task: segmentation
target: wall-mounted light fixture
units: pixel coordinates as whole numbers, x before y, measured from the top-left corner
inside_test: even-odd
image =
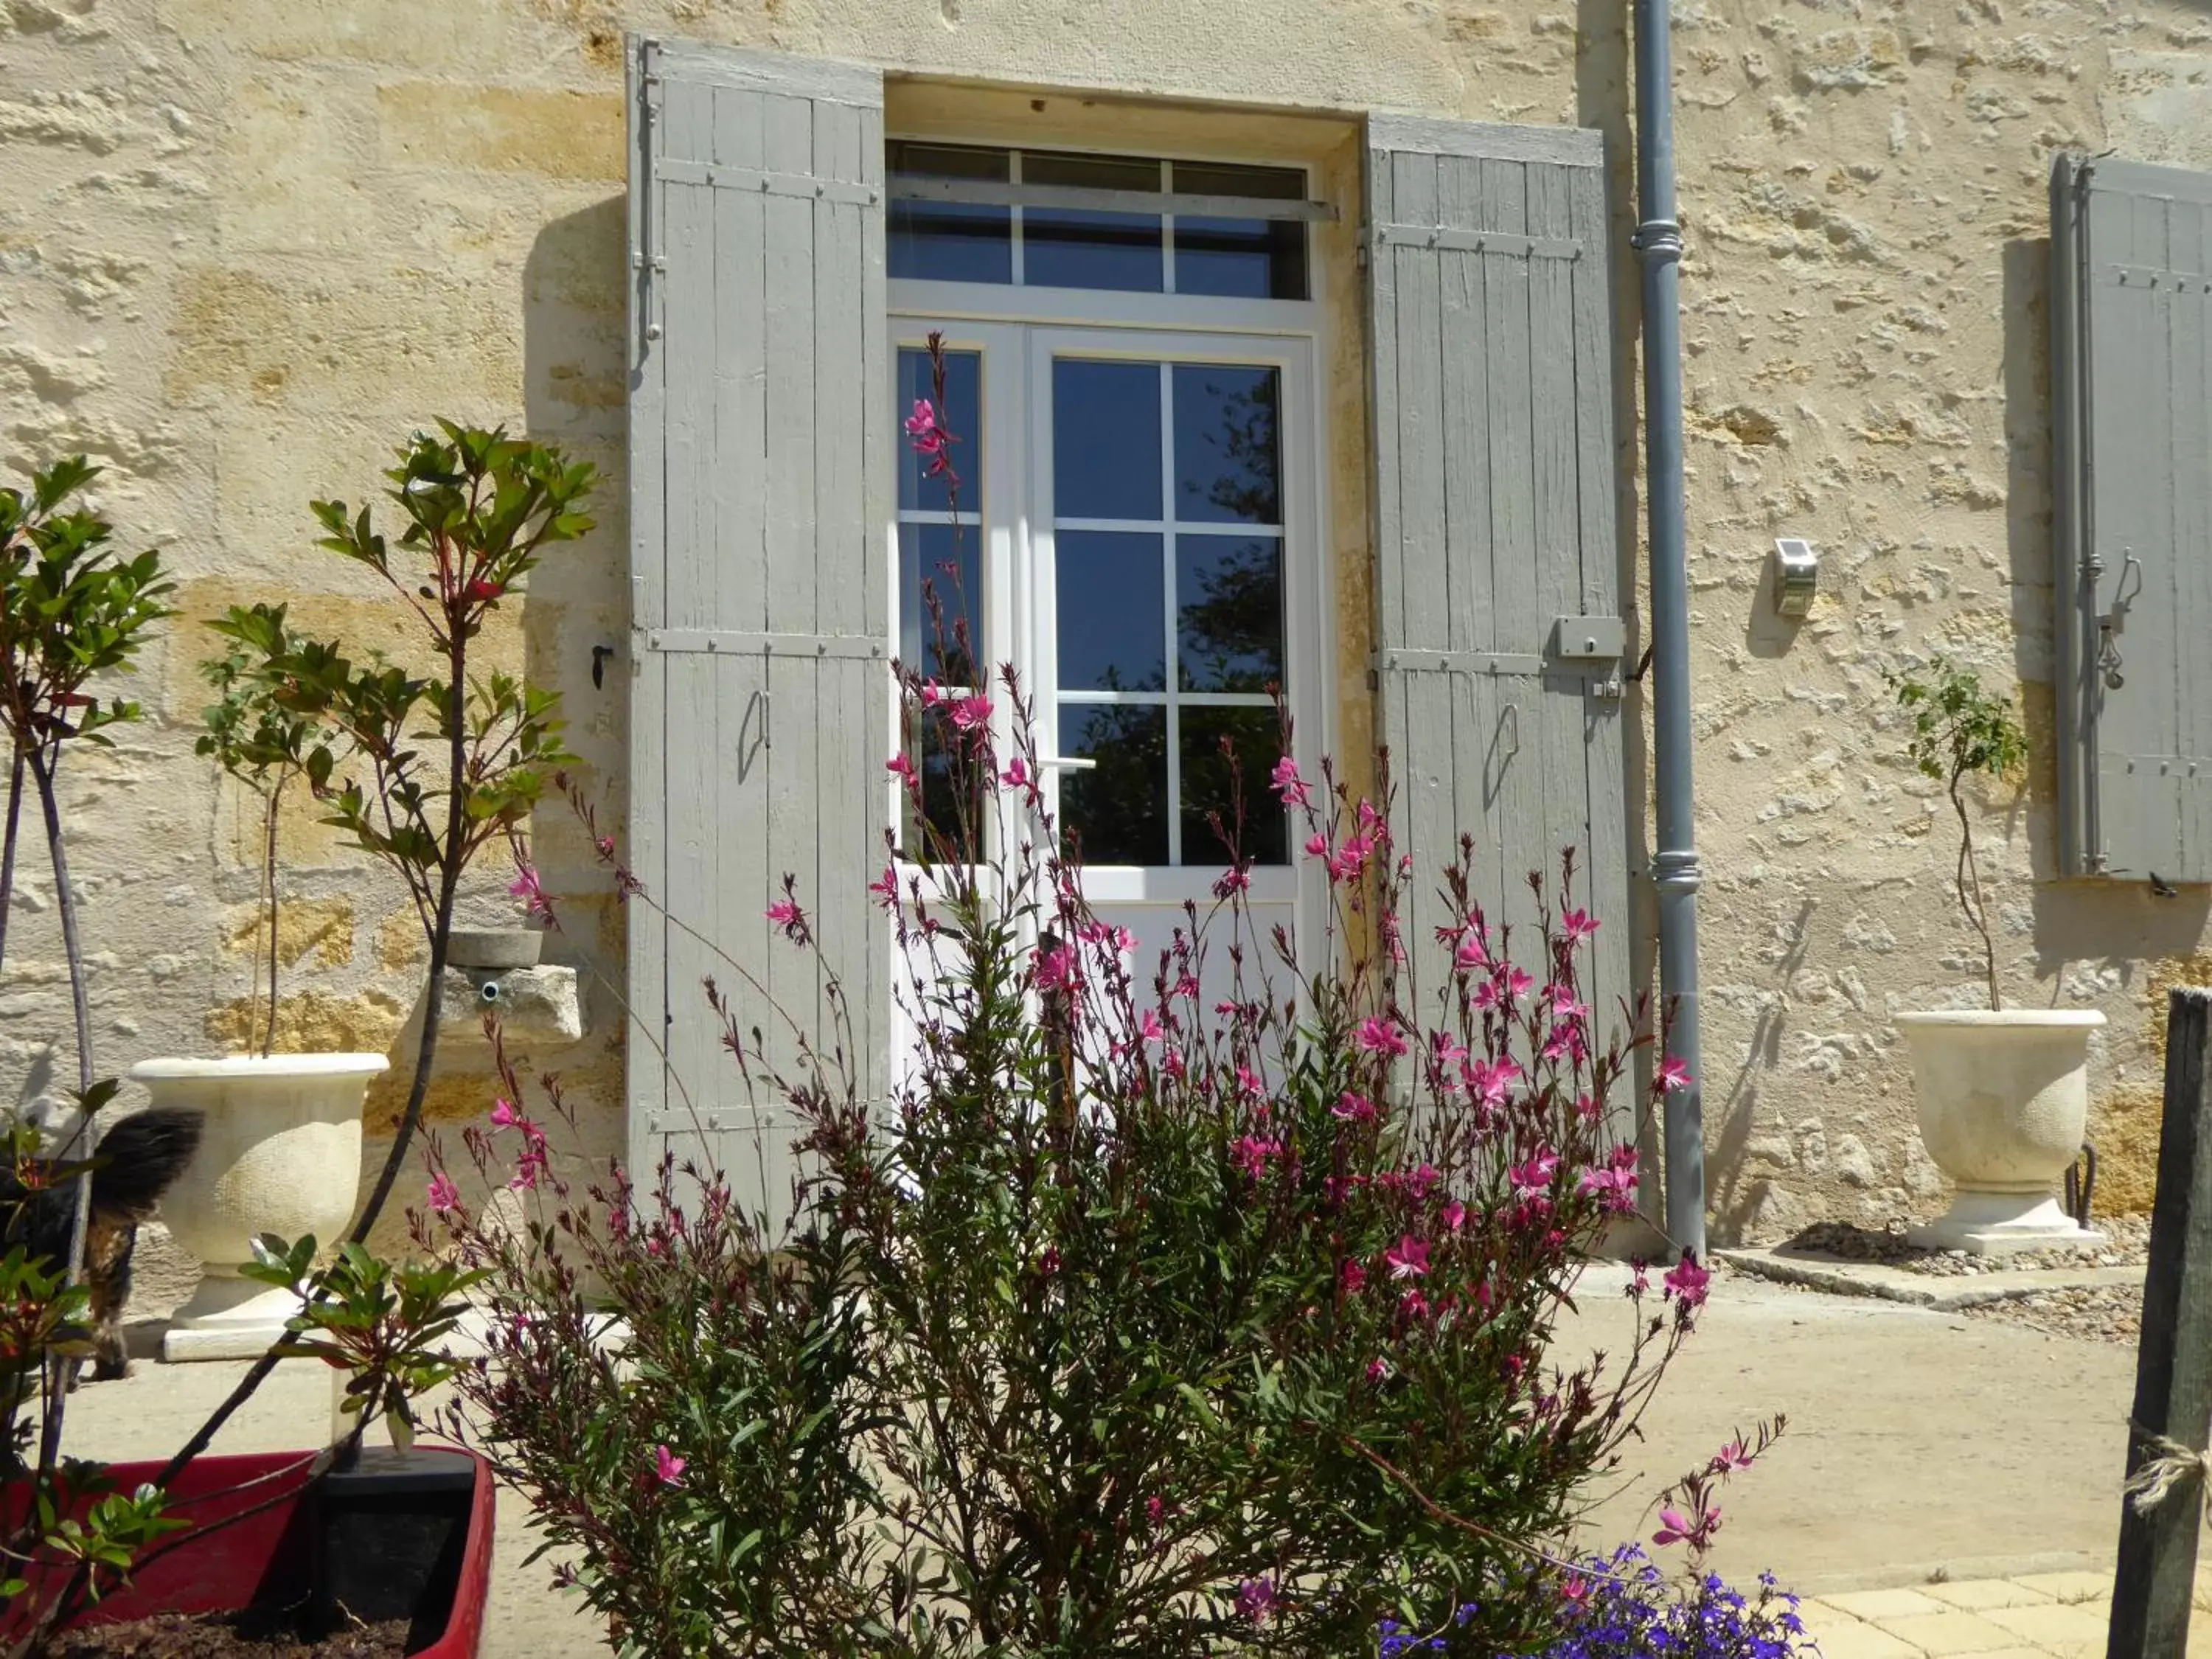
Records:
[[[1774,603],[1776,612],[1785,618],[1802,618],[1808,613],[1818,587],[1819,558],[1808,540],[1795,538],[1777,539],[1774,557]]]

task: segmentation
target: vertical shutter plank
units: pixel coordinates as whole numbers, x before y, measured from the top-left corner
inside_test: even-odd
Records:
[[[728,625],[762,630],[767,629],[769,580],[765,529],[767,423],[763,364],[765,201],[755,191],[714,191],[716,220],[713,277],[715,287],[716,468],[714,503],[717,615],[739,620]],[[757,95],[724,87],[715,89],[714,157],[719,162],[754,171],[766,167],[762,100]]]
[[[1383,638],[1401,638],[1405,613],[1403,562],[1396,554],[1403,535],[1397,483],[1401,471],[1397,339],[1400,312],[1395,251],[1380,243],[1370,245],[1369,300],[1372,392],[1369,424],[1376,457],[1375,613]],[[1392,223],[1396,210],[1390,151],[1371,150],[1367,180],[1369,218],[1372,225]],[[1386,708],[1382,727],[1390,729]]]
[[[2183,282],[2166,293],[2172,404],[2167,471],[2172,483],[2176,631],[2191,636],[2201,651],[2204,623],[2212,620],[2204,568],[2212,550],[2212,525],[2207,522],[2204,474],[2212,459],[2212,436],[2206,422],[2202,295]],[[2190,786],[2188,757],[2206,755],[2212,733],[2202,697],[2178,697],[2176,713],[2177,869],[2206,868],[2203,792]],[[2194,204],[2176,201],[2168,205],[2166,268],[2185,277],[2201,276],[2201,210]]]
[[[659,369],[665,343],[647,338],[664,289],[641,267],[630,274],[628,343],[637,369],[629,432],[630,596],[634,629],[648,629],[665,622],[664,386]],[[631,657],[628,855],[634,872],[659,893],[665,893],[666,823],[659,793],[665,764],[668,688],[665,661],[632,649]],[[626,44],[629,167],[628,244],[639,250],[664,220],[665,189],[653,176],[648,154],[658,111],[648,108],[648,51],[634,40]],[[667,923],[660,915],[641,904],[627,907],[627,1002],[641,1021],[658,1021],[665,1007]],[[626,1031],[625,1097],[634,1122],[665,1107],[665,1067],[654,1047],[663,1032],[655,1028],[648,1042]]]
[[[817,629],[818,560],[805,552],[815,546],[816,485],[815,356],[820,343],[815,324],[815,204],[781,193],[767,200],[765,359],[771,423],[768,436],[768,545],[775,572],[768,595],[770,631],[806,634]],[[812,106],[799,99],[777,97],[768,100],[763,112],[767,164],[771,171],[803,175],[814,171]]]
[[[1619,614],[1619,554],[1616,515],[1620,460],[1613,446],[1613,356],[1609,264],[1594,254],[1607,245],[1603,178],[1596,168],[1571,169],[1567,187],[1570,233],[1586,251],[1572,265],[1577,530],[1581,576],[1580,613]],[[1608,699],[1585,705],[1584,742],[1589,835],[1581,894],[1583,906],[1601,919],[1588,956],[1594,1034],[1601,1040],[1619,1023],[1620,1004],[1633,996],[1625,874],[1629,864],[1626,818],[1627,785],[1620,701]],[[1627,1138],[1636,1108],[1624,1102],[1616,1131]],[[1618,884],[1623,901],[1613,904],[1613,884]]]
[[[1508,254],[1486,252],[1491,425],[1490,494],[1498,631],[1501,637],[1541,644],[1545,629],[1539,591],[1539,565],[1548,553],[1537,542],[1531,259]],[[1498,854],[1504,867],[1503,920],[1526,931],[1535,921],[1535,905],[1524,879],[1530,870],[1547,867],[1545,757],[1538,685],[1504,689],[1498,757]],[[1528,164],[1486,159],[1481,164],[1486,228],[1527,234]]]
[[[1575,396],[1574,261],[1546,258],[1529,264],[1534,584],[1540,623],[1557,616],[1580,614],[1583,580],[1578,504],[1577,434],[1580,410]],[[1538,751],[1542,770],[1543,797],[1534,856],[1556,913],[1561,848],[1572,845],[1579,864],[1589,858],[1591,817],[1584,721],[1567,718],[1581,684],[1577,677],[1564,674],[1547,685]],[[1528,234],[1540,239],[1567,239],[1571,229],[1566,168],[1532,163],[1527,168]]]
[[[1439,262],[1424,249],[1402,246],[1394,251],[1398,266],[1398,404],[1394,412],[1400,431],[1401,482],[1399,489],[1404,592],[1404,637],[1414,649],[1446,649],[1449,611],[1445,594],[1444,472],[1443,451],[1443,391],[1440,370],[1442,318]],[[1433,225],[1438,222],[1438,159],[1427,155],[1401,155],[1394,158],[1394,198],[1401,224]]]
[[[1444,397],[1441,437],[1445,447],[1445,532],[1449,594],[1449,631],[1455,649],[1514,650],[1498,639],[1491,527],[1485,488],[1489,448],[1489,392],[1484,354],[1449,349],[1438,342]],[[1450,341],[1486,339],[1487,329],[1482,254],[1453,250],[1441,254],[1443,295],[1442,325]],[[1455,229],[1481,228],[1483,208],[1480,161],[1450,155],[1438,159],[1443,223]]]
[[[868,398],[863,371],[860,225],[866,210],[857,204],[822,200],[814,206],[816,239],[814,326],[816,456],[814,520],[817,579],[817,627],[823,632],[859,633],[866,620],[862,596],[866,535],[860,447],[862,431],[888,420],[890,406],[884,399]],[[814,106],[814,149],[818,166],[831,177],[858,179],[862,174],[862,112],[847,106],[823,103]]]

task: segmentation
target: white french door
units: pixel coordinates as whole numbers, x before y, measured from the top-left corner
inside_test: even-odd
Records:
[[[1046,805],[1066,850],[1080,858],[1085,899],[1137,940],[1131,971],[1146,987],[1193,902],[1204,917],[1234,856],[1249,876],[1246,974],[1273,966],[1272,931],[1301,936],[1301,908],[1323,901],[1300,872],[1296,835],[1269,782],[1282,749],[1274,687],[1294,716],[1293,754],[1310,778],[1324,741],[1323,566],[1312,341],[1294,337],[900,317],[894,319],[901,418],[919,398],[936,398],[924,343],[932,329],[943,332],[947,374],[942,403],[957,487],[934,477],[902,439],[899,514],[891,574],[900,656],[953,689],[988,678],[1002,756],[1011,731],[996,665],[1011,662],[1034,707]],[[1209,1000],[1229,982],[1229,921],[1225,912],[1211,923],[1205,977]],[[939,757],[920,753],[926,812],[951,814],[950,775]],[[902,851],[916,852],[915,813],[902,804]],[[1016,833],[1001,810],[990,833]]]

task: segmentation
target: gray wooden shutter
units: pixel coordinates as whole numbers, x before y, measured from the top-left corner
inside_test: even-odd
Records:
[[[630,433],[633,648],[629,811],[635,867],[670,917],[633,905],[629,919],[630,999],[639,1018],[665,1030],[666,1061],[634,1036],[629,1059],[629,1155],[642,1182],[668,1148],[719,1164],[742,1200],[781,1217],[790,1197],[789,1117],[767,1090],[747,1091],[705,1005],[702,981],[715,979],[744,1028],[761,1027],[771,1060],[788,1066],[795,1050],[786,1015],[826,1051],[842,1042],[869,1099],[881,1098],[888,1033],[889,942],[865,885],[884,860],[883,760],[890,751],[886,543],[890,479],[881,76],[859,66],[632,38],[629,43],[633,364]],[[850,1030],[841,1036],[811,954],[793,946],[763,916],[790,872],[850,1010]]]
[[[1437,875],[1465,830],[1475,836],[1478,892],[1492,918],[1520,925],[1522,961],[1535,969],[1527,872],[1540,867],[1554,895],[1560,848],[1577,848],[1579,900],[1601,920],[1590,1003],[1605,1033],[1630,986],[1616,499],[1609,270],[1601,139],[1596,132],[1374,117],[1368,123],[1368,195],[1376,519],[1376,671],[1382,727],[1392,753],[1401,842],[1418,864],[1412,927],[1417,990],[1431,995],[1437,976],[1422,969],[1441,915]]]
[[[2053,171],[2057,699],[2060,728],[2062,867],[2065,873],[2212,881],[2212,175],[2129,162],[2059,156]]]

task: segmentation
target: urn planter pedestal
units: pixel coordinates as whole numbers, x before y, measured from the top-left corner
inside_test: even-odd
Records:
[[[1899,1014],[1912,1062],[1920,1130],[1926,1151],[1956,1186],[1955,1200],[1945,1216],[1908,1234],[1911,1243],[1927,1248],[1989,1255],[2068,1246],[2088,1249],[2104,1243],[2105,1236],[2079,1225],[2060,1206],[2055,1193],[2062,1174],[2077,1158],[2087,1127],[2088,1043],[2093,1032],[2105,1024],[2104,1015],[2091,1011],[2007,1010]]]
[[[131,1078],[146,1085],[155,1105],[197,1109],[204,1121],[199,1146],[187,1169],[161,1201],[161,1217],[178,1243],[202,1262],[205,1273],[198,1292],[174,1316],[163,1344],[164,1360],[257,1358],[276,1340],[297,1303],[291,1294],[240,1278],[237,1267],[252,1260],[251,1240],[260,1233],[274,1233],[290,1242],[310,1233],[325,1247],[337,1243],[352,1220],[360,1194],[364,1098],[368,1085],[389,1065],[381,1054],[320,1054],[145,1061],[131,1069]]]

